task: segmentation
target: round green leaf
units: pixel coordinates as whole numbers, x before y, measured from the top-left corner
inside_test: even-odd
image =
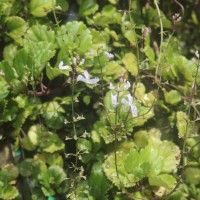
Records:
[[[180,102],[182,98],[181,99],[181,94],[176,90],[171,90],[168,92],[164,89],[163,89],[165,100],[166,102],[173,105],[179,103]]]
[[[35,125],[34,125],[30,127],[28,133],[28,137],[31,143],[36,146],[37,145],[39,144],[40,140],[44,135],[45,134],[45,130],[43,126],[39,124]]]
[[[199,168],[195,168],[189,167],[188,169],[187,167],[184,174],[187,182],[191,184],[197,185],[200,184],[200,170]]]
[[[55,0],[31,0],[30,4],[29,5],[30,10],[31,14],[37,17],[42,17],[46,16],[49,12],[51,12],[55,5]]]
[[[8,185],[10,184],[5,184],[4,187],[3,186],[2,188],[0,184],[0,192],[1,191],[0,193],[0,197],[1,199],[10,200],[17,198],[19,195],[19,193],[16,187],[14,186]]]
[[[64,142],[55,134],[50,132],[49,132],[44,135],[44,136],[40,141],[39,145],[41,149],[45,152],[49,153],[53,153],[57,151],[63,150],[65,146]]]
[[[176,180],[172,175],[166,174],[162,174],[160,175],[154,176],[150,176],[149,179],[149,184],[153,186],[163,187],[171,189],[175,186],[176,182]]]
[[[6,98],[9,93],[8,86],[5,80],[1,77],[0,78],[0,89],[1,87],[0,94],[0,101]]]
[[[82,2],[79,8],[79,14],[83,16],[85,16],[95,13],[95,12],[98,8],[99,7],[97,3],[96,4],[96,0],[84,0],[83,3]]]
[[[89,29],[86,26],[83,22],[79,22],[75,21],[74,22],[70,22],[65,25],[62,25],[57,31],[57,39],[59,47],[67,50],[71,53],[73,51],[80,55],[90,50],[92,42],[92,36]]]
[[[91,173],[88,181],[91,189],[91,193],[95,198],[96,199],[106,200],[106,194],[108,191],[110,187],[109,181],[107,179],[103,171],[102,163],[100,162],[96,162],[98,163],[94,163],[94,165],[92,167]]]
[[[127,53],[123,58],[123,60],[122,60],[126,68],[133,76],[137,76],[138,72],[138,64],[137,57],[132,53]]]
[[[14,39],[18,40],[25,32],[26,30],[26,22],[24,21],[25,20],[17,16],[11,16],[7,18],[7,22],[6,24],[9,31],[8,35]]]

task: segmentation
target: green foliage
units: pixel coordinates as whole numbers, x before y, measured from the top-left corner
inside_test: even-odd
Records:
[[[136,76],[138,75],[138,66],[137,59],[135,55],[131,53],[127,53],[123,58],[123,62],[126,68],[131,74],[131,75]]]
[[[67,25],[62,25],[57,31],[57,40],[58,44],[61,49],[64,49],[70,53],[68,54],[76,53],[76,55],[80,55],[90,50],[90,48],[92,41],[92,37],[89,30],[82,22],[73,22],[69,23],[65,24]]]
[[[96,163],[94,163],[94,165],[92,167],[91,173],[88,181],[91,188],[91,192],[92,196],[96,199],[103,199],[101,200],[107,199],[106,195],[110,187],[109,188],[109,183],[103,172],[102,165],[101,161]]]
[[[31,0],[30,4],[29,5],[30,13],[35,16],[38,17],[43,17],[47,15],[55,5],[55,1],[53,0],[54,1],[50,0],[41,0],[43,1],[37,0]]]
[[[18,176],[19,175],[18,171],[18,168],[14,166],[11,164],[12,165],[5,166],[5,167],[1,169],[0,174],[0,198],[3,199],[14,199],[19,196],[19,193],[16,187],[17,186],[13,186],[12,182],[15,183],[14,179],[15,180]]]
[[[138,0],[126,2],[115,0],[102,1],[98,0],[78,0],[74,1],[54,0],[32,0],[26,2],[22,0],[2,0],[0,8],[0,39],[1,43],[0,60],[0,193],[0,199],[46,199],[51,200],[55,199],[102,200],[113,199],[117,200],[140,199],[176,199],[200,199],[200,170],[199,101],[200,68],[199,59],[199,24],[198,13],[193,3],[184,1],[173,6],[167,1],[154,1],[146,3]],[[184,23],[180,20],[184,12]]]
[[[139,151],[135,148],[133,143],[126,144],[127,142],[120,145],[127,146],[126,152],[121,151],[117,149],[116,153],[117,155],[117,164],[119,167],[119,177],[115,176],[117,174],[115,166],[115,157],[113,153],[106,159],[105,166],[105,172],[111,181],[119,187],[121,183],[125,187],[130,187],[135,185],[136,183],[148,176],[150,185],[155,185],[161,187],[173,188],[176,181],[171,175],[165,174],[160,174],[165,172],[170,173],[174,171],[179,163],[178,157],[180,157],[180,151],[177,146],[170,142],[166,141],[160,141],[160,139],[153,135],[153,131],[151,131],[151,134],[148,134],[148,145],[147,145]]]
[[[40,174],[38,178],[40,183],[42,186],[42,188],[41,188],[45,196],[55,195],[55,192],[61,193],[59,192],[64,192],[63,189],[66,188],[62,186],[63,181],[66,179],[66,175],[64,171],[61,167],[52,165],[45,171],[41,174]]]
[[[8,35],[12,38],[17,41],[19,41],[20,37],[25,33],[26,29],[26,22],[22,18],[15,16],[11,16],[6,19],[6,23],[8,31]]]

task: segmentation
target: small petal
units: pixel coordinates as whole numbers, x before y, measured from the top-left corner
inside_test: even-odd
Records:
[[[77,58],[75,57],[73,57],[72,61],[75,66],[77,63]]]
[[[199,52],[197,51],[195,51],[195,54],[198,59],[199,57]]]
[[[3,71],[1,69],[0,71],[0,75],[4,76],[5,75]]]
[[[115,108],[118,104],[117,99],[117,95],[118,94],[114,95],[111,93],[112,106],[113,105]]]
[[[128,97],[128,101],[130,106],[132,105],[133,97],[129,94],[126,96]]]
[[[64,64],[63,61],[60,61],[59,66],[58,66],[60,70],[66,70],[70,68],[70,66],[66,65],[62,65]]]
[[[94,50],[90,50],[90,52],[88,54],[92,56],[93,54],[94,56]]]
[[[77,80],[78,81],[86,82],[85,81],[86,79],[81,75],[78,75]]]
[[[110,90],[111,89],[115,89],[115,88],[113,84],[113,83],[110,82],[109,85]]]
[[[135,117],[139,116],[138,115],[137,107],[136,106],[132,104],[131,107],[132,116]]]
[[[84,72],[85,79],[82,75],[78,75],[77,80],[77,81],[81,81],[86,83],[89,84],[96,84],[99,80],[99,78],[95,77],[94,79],[90,79],[90,76],[88,72],[87,71],[86,69]]]
[[[95,79],[90,79],[85,82],[88,84],[96,84],[99,80],[99,78],[97,77],[93,78]]]
[[[105,53],[108,59],[113,59],[114,57],[114,55],[113,54],[106,51]]]
[[[129,105],[128,102],[124,97],[121,101],[123,104],[128,105]]]
[[[131,86],[129,81],[127,81],[124,86],[124,89],[127,90],[131,87],[129,86]]]
[[[85,70],[84,73],[86,79],[89,80],[90,78],[90,76],[87,70]]]
[[[193,57],[191,61],[194,63],[196,62],[196,59],[194,58]]]
[[[126,105],[129,106],[130,106],[132,114],[133,118],[134,117],[138,116],[137,108],[133,103],[133,98],[129,93],[127,96],[128,100],[125,98],[122,99],[121,102]]]
[[[85,59],[81,59],[80,63],[78,64],[83,65],[85,63]]]

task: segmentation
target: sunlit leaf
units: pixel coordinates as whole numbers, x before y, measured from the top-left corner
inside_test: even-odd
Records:
[[[181,99],[181,94],[176,90],[170,90],[168,93],[167,91],[163,89],[164,94],[165,98],[165,101],[168,103],[173,105],[179,103],[180,102],[182,98]]]
[[[171,189],[175,186],[176,182],[176,180],[172,175],[166,174],[163,174],[155,176],[151,176],[150,175],[149,180],[150,185],[155,186],[163,187],[167,188],[171,188]]]
[[[29,7],[31,14],[37,17],[42,17],[46,16],[49,12],[51,12],[55,5],[55,0],[31,0],[30,5],[29,3]]]
[[[127,53],[123,58],[123,60],[122,60],[126,68],[133,76],[137,76],[138,72],[138,62],[136,56],[132,53]]]
[[[50,132],[48,132],[43,136],[45,137],[41,138],[39,145],[41,149],[45,152],[49,153],[53,153],[57,151],[63,150],[65,146],[64,142],[55,134]]]

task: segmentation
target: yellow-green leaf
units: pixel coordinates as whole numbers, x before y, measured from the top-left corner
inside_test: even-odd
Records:
[[[123,58],[123,60],[122,60],[126,68],[133,76],[137,76],[138,72],[138,64],[137,57],[132,53],[127,53]]]
[[[43,17],[47,15],[50,11],[52,11],[53,8],[55,4],[55,0],[31,0],[29,8],[30,8],[30,10],[31,14],[37,17]]]

